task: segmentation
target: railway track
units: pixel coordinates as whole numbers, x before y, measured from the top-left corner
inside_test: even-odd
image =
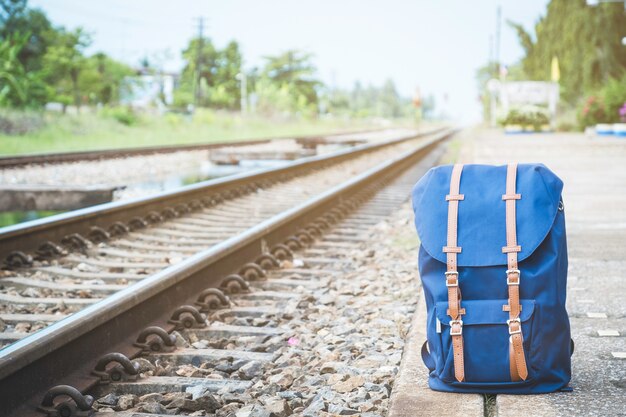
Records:
[[[8,255],[9,265],[14,266],[13,271],[4,271],[0,293],[0,318],[5,324],[5,329],[0,334],[0,343],[9,344],[64,317],[162,269],[245,230],[267,218],[293,206],[299,201],[318,194],[347,176],[353,175],[414,145],[414,141],[401,141],[393,145],[377,148],[325,168],[315,168],[289,176],[276,183],[222,202],[193,210],[189,207],[177,205],[177,213],[165,208],[161,214],[152,210],[146,212],[146,217],[129,217],[126,225],[117,221],[107,228],[108,232],[103,229],[93,229],[85,236],[75,233],[61,239],[58,244],[49,241],[35,251],[36,260],[24,253]],[[32,238],[31,228],[26,224],[21,230]],[[324,158],[316,162],[326,162]],[[96,216],[101,221],[102,214]]]
[[[245,349],[251,345],[284,339],[275,319],[301,302],[294,289],[323,284],[326,277],[341,264],[341,254],[359,239],[359,233],[385,215],[403,199],[415,178],[415,171],[425,167],[414,163],[430,155],[451,132],[445,131],[417,139],[403,138],[388,144],[362,146],[355,150],[300,162],[291,166],[190,187],[183,192],[168,193],[165,201],[154,200],[109,205],[114,213],[90,208],[77,215],[38,222],[34,232],[43,237],[64,236],[65,249],[50,241],[38,248],[40,261],[29,258],[36,238],[8,256],[9,271],[2,281],[25,291],[36,289],[45,297],[19,297],[32,299],[33,312],[5,311],[0,316],[6,322],[30,323],[30,331],[61,317],[58,312],[75,313],[0,351],[0,391],[6,399],[0,408],[3,415],[37,415],[36,406],[52,415],[61,411],[88,416],[92,401],[80,393],[90,392],[103,398],[110,394],[105,386],[136,397],[158,391],[180,391],[186,387],[201,386],[242,394],[252,386],[238,368],[229,373],[227,366],[207,380],[208,372],[180,378],[173,367],[216,363],[225,359],[231,364],[270,363],[274,359],[271,352]],[[111,228],[91,228],[90,241],[76,233],[97,221],[109,222]],[[404,171],[394,183],[357,210],[358,202],[368,199],[380,186]],[[135,381],[140,365],[152,370],[152,376]],[[172,399],[195,407],[198,401],[171,394]],[[70,394],[75,398],[59,405],[51,401],[62,394]],[[4,302],[11,306],[17,295],[4,293]],[[6,242],[26,232],[15,227]],[[137,363],[128,361],[150,352],[156,353]],[[211,346],[189,351],[202,340]],[[61,382],[78,389],[63,388],[49,389]],[[12,333],[3,340],[10,343],[20,338]],[[128,382],[120,384],[101,384],[119,378]],[[45,253],[45,248],[55,248],[66,253]],[[272,175],[282,177],[278,183],[267,179]],[[119,222],[123,212],[128,223]],[[170,368],[159,365],[172,362]]]
[[[160,154],[189,151],[209,150],[224,147],[234,147],[265,144],[282,138],[267,138],[261,139],[225,142],[201,143],[182,145],[173,145],[127,148],[53,153],[37,154],[31,154],[12,156],[0,156],[0,169],[23,167],[29,165],[54,164],[83,161],[90,161],[111,159]],[[329,136],[334,136],[332,135],[318,135],[300,136],[293,139],[300,142],[313,141]],[[336,133],[339,135],[360,133],[365,131],[353,131],[349,132],[342,132]],[[371,129],[367,132],[376,130]]]
[[[309,158],[305,158],[279,168],[261,170],[198,183],[154,196],[100,205],[30,222],[3,228],[0,234],[0,260],[4,260],[8,266],[20,266],[31,261],[24,257],[19,252],[27,254],[37,252],[40,258],[58,253],[57,246],[65,241],[68,246],[78,243],[74,234],[80,234],[85,238],[91,237],[97,241],[107,236],[102,231],[114,235],[124,231],[124,227],[131,229],[142,228],[145,223],[151,223],[215,205],[267,188],[275,184],[342,162],[413,139],[417,135],[412,134],[386,141],[358,146],[346,150]],[[423,136],[439,130],[433,130],[417,136]],[[122,231],[117,223],[123,223]]]

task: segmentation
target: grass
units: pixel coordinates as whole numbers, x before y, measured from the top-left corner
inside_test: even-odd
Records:
[[[156,115],[141,115],[135,124],[126,125],[105,114],[86,113],[79,115],[64,115],[56,113],[43,113],[43,126],[20,135],[11,135],[0,133],[0,155],[59,152],[134,147],[229,141],[275,137],[311,135],[376,127],[373,122],[348,120],[275,120],[252,117],[244,118],[237,114],[202,111],[198,111],[193,117],[176,114]]]
[[[484,394],[484,408],[483,412],[485,417],[495,417],[497,414],[497,408],[496,395],[492,394]]]

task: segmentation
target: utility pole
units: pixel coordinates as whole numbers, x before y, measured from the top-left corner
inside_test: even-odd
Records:
[[[240,73],[236,74],[236,79],[240,81],[240,106],[242,115],[247,115],[247,76],[242,68]]]
[[[198,33],[197,38],[196,61],[195,69],[194,86],[194,104],[196,108],[199,105],[201,97],[201,85],[202,63],[202,58],[204,42],[204,27],[205,17],[199,17],[195,19],[198,21],[197,25]]]
[[[494,42],[495,44],[494,35],[492,34],[490,35],[489,36],[489,58],[488,62],[489,74],[492,78],[494,77],[496,72],[495,63],[495,53]]]

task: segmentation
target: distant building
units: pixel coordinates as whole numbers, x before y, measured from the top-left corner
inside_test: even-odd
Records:
[[[157,108],[162,109],[173,104],[174,89],[176,88],[179,78],[178,74],[171,73],[149,74],[140,70],[136,76],[125,77],[123,83],[121,103],[136,108]]]

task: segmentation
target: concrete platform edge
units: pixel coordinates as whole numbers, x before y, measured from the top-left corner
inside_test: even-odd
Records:
[[[413,417],[428,416],[451,417],[484,417],[484,400],[482,395],[474,394],[458,394],[437,392],[432,390],[428,387],[428,371],[422,361],[420,352],[422,344],[426,339],[426,309],[423,291],[420,290],[417,308],[413,318],[403,354],[399,372],[395,380],[391,396],[388,417]]]

